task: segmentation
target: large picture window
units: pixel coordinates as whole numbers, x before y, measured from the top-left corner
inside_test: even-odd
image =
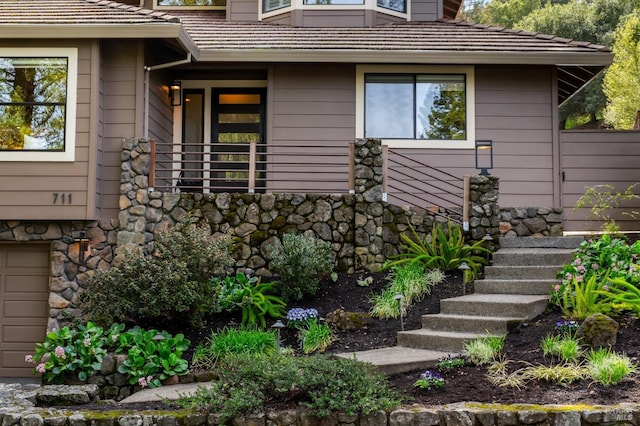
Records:
[[[412,69],[423,69],[424,72],[388,72],[392,67],[361,66],[359,89],[361,94],[358,100],[363,131],[358,133],[363,137],[381,138],[396,146],[468,148],[469,141],[473,141],[473,101],[473,71],[468,67],[408,67]],[[373,71],[380,69],[386,72],[366,72],[369,68]],[[395,70],[401,71],[404,67],[396,67]]]
[[[77,53],[75,49],[27,49],[0,49],[0,160],[55,161],[72,161],[75,144],[75,88]],[[35,56],[49,50],[51,55]]]
[[[157,6],[180,7],[206,7],[206,8],[218,6],[226,6],[226,0],[157,0]]]

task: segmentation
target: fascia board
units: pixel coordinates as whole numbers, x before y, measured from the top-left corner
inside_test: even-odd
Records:
[[[93,24],[83,23],[81,24],[6,24],[0,25],[0,39],[71,39],[116,39],[149,38],[178,38],[184,30],[179,23],[157,23],[135,24]]]
[[[222,62],[232,61],[237,62],[327,62],[350,63],[406,63],[429,64],[512,64],[535,65],[585,65],[606,66],[611,64],[613,57],[612,52],[498,52],[422,51],[379,50],[375,51],[367,50],[353,50],[311,49],[307,50],[273,49],[238,49],[200,50],[199,61]]]

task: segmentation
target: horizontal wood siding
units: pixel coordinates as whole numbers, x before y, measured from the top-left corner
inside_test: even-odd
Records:
[[[281,14],[276,15],[266,18],[263,19],[263,22],[268,23],[275,24],[288,25],[292,25],[292,13],[290,12],[286,12]]]
[[[137,93],[138,85],[137,77],[138,45],[129,41],[109,41],[102,44],[102,65],[101,72],[103,84],[103,92],[102,96],[103,108],[102,124],[103,128],[103,143],[101,155],[100,171],[102,188],[101,207],[102,216],[106,218],[116,218],[119,212],[121,144],[123,139],[141,135],[136,130],[136,115],[139,102]]]
[[[75,160],[71,162],[0,162],[0,220],[48,220],[71,219],[93,219],[95,211],[88,211],[87,203],[89,195],[89,167],[90,121],[89,114],[91,110],[91,61],[98,58],[92,58],[91,43],[87,42],[68,41],[62,42],[22,40],[14,42],[2,41],[2,47],[78,47],[78,63]],[[54,204],[54,193],[59,195]],[[62,204],[62,194],[66,196]],[[71,201],[69,204],[69,194],[71,194]]]
[[[613,185],[616,191],[623,192],[631,185],[640,181],[640,132],[632,131],[561,131],[560,135],[561,147],[561,169],[564,174],[563,189],[563,200],[565,223],[565,231],[601,230],[602,221],[589,220],[590,208],[573,209],[577,200],[585,191],[585,187],[607,184]],[[625,230],[638,230],[638,217],[634,218],[628,214],[640,210],[640,202],[637,200],[623,204],[619,210],[607,212]],[[640,195],[640,186],[634,192]]]
[[[435,21],[442,18],[442,0],[411,0],[411,21]]]
[[[373,25],[382,25],[392,23],[400,22],[404,22],[407,20],[406,19],[386,14],[386,13],[377,12],[373,12],[374,17],[373,18],[374,20]]]
[[[493,139],[494,169],[489,172],[500,177],[500,194],[499,205],[507,207],[526,206],[553,207],[552,144],[552,109],[551,70],[547,68],[478,66],[475,73],[476,117],[476,139]],[[439,149],[394,149],[393,151],[455,176],[460,179],[466,174],[472,175],[476,173],[474,149],[453,150]],[[404,170],[409,176],[396,175],[390,185],[401,188],[401,190],[390,189],[390,201],[402,204],[424,204],[424,188],[437,181],[450,179],[433,172],[434,177],[419,178],[419,173]],[[436,204],[443,202],[437,198],[426,198]],[[432,191],[438,196],[442,191],[433,186]],[[400,194],[405,191],[410,192],[408,197]],[[407,184],[414,184],[418,188],[409,188]],[[401,161],[397,158],[390,157],[394,161]],[[417,184],[421,179],[426,182]],[[412,192],[416,198],[411,197]]]
[[[267,148],[270,153],[280,154],[270,158],[270,162],[283,164],[270,164],[267,171],[268,187],[269,191],[289,190],[332,192],[346,192],[348,188],[348,144],[355,139],[355,67],[351,65],[279,64],[273,67],[272,80],[269,84],[273,87],[268,100],[268,119]],[[339,158],[326,157],[326,154],[340,154]],[[306,145],[314,148],[300,149],[295,145]],[[294,180],[285,183],[279,180]]]
[[[258,21],[259,2],[256,0],[227,0],[227,19],[230,21]]]
[[[301,10],[301,21],[294,24],[304,27],[366,27],[365,10],[334,10]]]

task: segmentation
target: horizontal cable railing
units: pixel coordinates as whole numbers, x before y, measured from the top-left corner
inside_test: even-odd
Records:
[[[351,190],[351,178],[352,150],[349,145],[330,147],[299,144],[272,144],[266,145],[253,142],[247,143],[181,143],[177,144],[156,142],[153,151],[154,155],[153,186],[158,190],[168,192],[271,192],[345,193]]]
[[[383,161],[385,165],[383,189],[385,194],[391,194],[396,199],[404,203],[428,209],[434,215],[444,217],[458,223],[468,223],[468,179],[459,177],[434,167],[395,150],[390,150],[387,145],[383,145]]]

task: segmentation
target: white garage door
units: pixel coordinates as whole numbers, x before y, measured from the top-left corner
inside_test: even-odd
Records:
[[[49,258],[50,246],[46,244],[0,244],[0,377],[30,377],[34,365],[27,364],[24,360],[25,354],[32,354],[36,343],[43,341],[46,331],[48,313],[49,279]]]

